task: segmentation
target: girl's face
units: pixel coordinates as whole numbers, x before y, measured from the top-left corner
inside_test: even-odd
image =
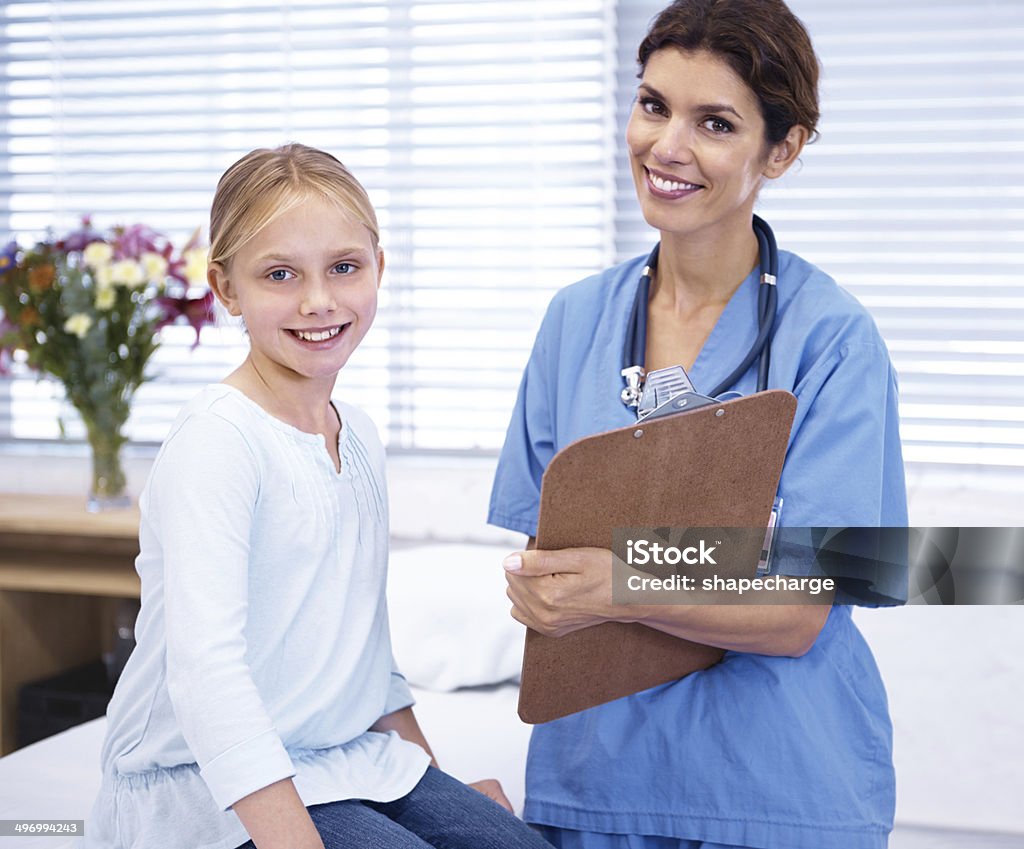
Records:
[[[376,314],[377,294],[383,270],[383,253],[374,247],[366,227],[328,201],[313,196],[271,222],[237,252],[226,267],[211,266],[210,284],[230,313],[243,317],[251,344],[251,357],[263,376],[278,375],[290,379],[334,379],[367,332]]]
[[[707,51],[685,52],[671,47],[655,51],[648,59],[627,128],[626,137],[635,186],[646,222],[664,233],[684,236],[701,232],[711,234],[721,227],[740,226],[749,230],[754,201],[763,178],[781,176],[792,159],[779,168],[780,155],[790,153],[785,141],[775,148],[765,144],[765,126],[756,97],[743,80],[723,61]]]

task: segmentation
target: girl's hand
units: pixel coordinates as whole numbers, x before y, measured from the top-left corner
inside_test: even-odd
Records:
[[[511,614],[513,618],[545,636],[559,637],[587,626],[616,619],[612,601],[612,551],[600,548],[574,548],[559,550],[530,550],[513,553],[503,561],[508,583],[507,594],[513,604]]]
[[[499,781],[495,779],[485,779],[467,785],[496,802],[511,813],[514,813],[512,806],[504,792],[502,787]]]

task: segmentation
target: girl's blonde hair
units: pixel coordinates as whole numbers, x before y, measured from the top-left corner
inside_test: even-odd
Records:
[[[339,160],[326,152],[293,142],[273,149],[256,149],[247,154],[230,167],[220,178],[211,208],[209,262],[226,265],[236,253],[264,227],[311,196],[317,196],[336,205],[368,229],[375,252],[379,242],[379,229],[375,213],[365,189]]]

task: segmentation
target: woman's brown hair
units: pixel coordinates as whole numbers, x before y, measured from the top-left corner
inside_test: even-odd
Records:
[[[677,0],[658,14],[639,48],[638,59],[641,76],[650,56],[660,49],[673,48],[688,52],[706,51],[725,61],[757,96],[766,126],[766,142],[773,145],[782,141],[792,126],[798,124],[806,127],[814,139],[820,114],[818,100],[819,63],[806,29],[782,0]]]

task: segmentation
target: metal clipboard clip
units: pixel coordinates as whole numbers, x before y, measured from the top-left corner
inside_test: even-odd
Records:
[[[637,409],[637,421],[639,422],[718,403],[716,399],[696,393],[692,383],[682,366],[673,366],[649,372],[644,381]]]

